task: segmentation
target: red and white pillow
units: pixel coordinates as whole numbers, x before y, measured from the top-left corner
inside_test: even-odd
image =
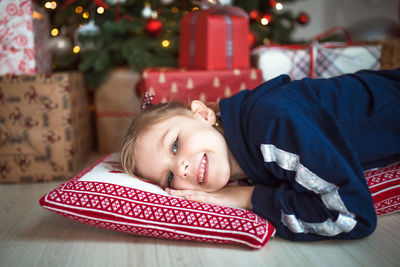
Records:
[[[400,211],[400,162],[383,168],[370,170],[365,172],[365,176],[371,193],[377,215],[384,215],[394,213]]]
[[[40,205],[49,210],[60,214],[73,220],[102,228],[140,235],[171,239],[188,240],[218,243],[237,243],[253,248],[262,248],[275,233],[274,228],[269,222],[250,211],[234,208],[190,201],[170,196],[158,186],[129,176],[122,171],[118,153],[103,158],[66,183],[62,184],[41,198]]]
[[[218,243],[237,243],[253,248],[262,248],[275,233],[274,228],[269,222],[252,212],[246,210],[190,201],[170,196],[158,186],[129,176],[122,171],[118,153],[105,157],[69,181],[59,186],[40,199],[40,206],[76,221],[106,229],[125,232],[133,234],[163,238]],[[372,195],[373,201],[378,215],[384,215],[400,211],[400,162],[387,167],[366,171],[365,176]]]

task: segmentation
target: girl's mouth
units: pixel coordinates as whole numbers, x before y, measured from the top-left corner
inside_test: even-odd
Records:
[[[201,160],[198,168],[197,173],[198,183],[201,185],[205,183],[207,179],[208,169],[208,158],[206,154],[205,153]]]

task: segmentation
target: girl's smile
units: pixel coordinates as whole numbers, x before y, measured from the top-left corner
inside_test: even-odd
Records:
[[[196,172],[196,176],[198,177],[198,181],[200,185],[201,185],[205,184],[207,180],[208,168],[208,159],[206,154],[205,153],[203,157],[201,160],[198,168]]]

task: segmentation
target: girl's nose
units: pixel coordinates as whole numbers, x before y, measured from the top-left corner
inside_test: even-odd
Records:
[[[189,165],[189,162],[186,160],[179,160],[176,165],[176,172],[175,172],[178,176],[182,178],[186,178],[187,177],[187,173]]]

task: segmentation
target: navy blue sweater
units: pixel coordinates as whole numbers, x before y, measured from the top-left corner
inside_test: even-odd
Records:
[[[305,79],[291,82],[288,76],[282,75],[263,84],[253,90],[245,90],[220,102],[221,118],[228,145],[239,164],[255,187],[252,197],[253,211],[271,222],[275,227],[279,236],[292,240],[315,240],[339,238],[350,239],[365,237],[373,232],[376,226],[376,215],[369,190],[362,171],[370,168],[382,166],[400,160],[400,69],[392,71],[365,71],[329,79]]]

